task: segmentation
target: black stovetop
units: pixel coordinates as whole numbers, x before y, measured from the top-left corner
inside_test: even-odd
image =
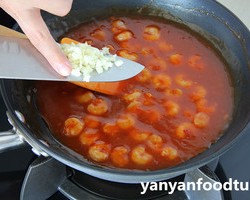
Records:
[[[29,165],[36,157],[31,150],[32,149],[28,146],[22,148],[17,150],[13,150],[0,154],[0,195],[1,199],[5,199],[12,200],[19,199],[20,192],[22,183],[27,169]],[[245,130],[245,133],[231,150],[230,150],[222,156],[220,157],[218,166],[216,172],[221,181],[226,181],[230,178],[240,181],[245,182],[250,182],[250,155],[249,157],[250,149],[250,124]],[[8,122],[6,115],[6,108],[2,98],[0,94],[0,131],[4,131],[10,129],[11,127]],[[225,200],[243,200],[250,199],[250,191],[233,191],[224,194]],[[12,27],[14,25],[15,21],[11,18],[4,12],[0,8],[0,24],[8,27]],[[50,198],[53,199],[64,199],[59,193]]]

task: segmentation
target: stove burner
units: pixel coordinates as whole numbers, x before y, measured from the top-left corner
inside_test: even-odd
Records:
[[[38,157],[29,167],[23,183],[20,198],[22,200],[47,199],[58,191],[68,199],[86,199],[101,200],[105,199],[116,200],[126,200],[135,199],[142,200],[146,199],[148,200],[152,199],[157,200],[175,200],[179,199],[186,200],[194,200],[198,199],[209,200],[211,199],[222,200],[224,195],[219,191],[212,190],[208,191],[203,190],[195,191],[190,190],[186,191],[175,191],[171,195],[167,190],[157,191],[153,191],[147,190],[146,194],[140,194],[143,190],[141,184],[129,184],[117,183],[96,178],[76,170],[67,167],[63,164],[50,157]],[[219,181],[218,177],[215,174],[208,166],[204,166],[203,168],[197,169],[182,176],[179,176],[172,179],[165,180],[164,182],[196,182],[200,178],[212,184]]]
[[[73,175],[71,180],[80,187],[92,194],[93,194],[104,198],[122,200],[121,199],[127,200],[132,199],[142,200],[147,199],[156,199],[160,197],[168,195],[168,191],[152,191],[148,190],[145,194],[141,195],[142,189],[142,188],[141,184],[128,184],[112,182],[96,178],[81,172],[77,171],[75,171],[74,175]],[[183,176],[179,176],[172,179],[167,180],[167,182],[175,182],[184,181],[184,174]]]

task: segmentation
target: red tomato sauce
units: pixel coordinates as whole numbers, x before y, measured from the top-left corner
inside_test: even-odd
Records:
[[[155,170],[175,166],[195,156],[205,150],[220,137],[230,121],[233,108],[233,89],[224,63],[213,49],[211,45],[193,33],[173,24],[162,20],[127,17],[112,17],[107,19],[86,23],[68,32],[65,36],[81,42],[86,42],[98,48],[109,47],[111,52],[143,64],[147,67],[137,76],[125,81],[121,95],[115,96],[105,95],[85,89],[69,83],[55,82],[38,82],[36,95],[39,109],[55,137],[62,143],[82,155],[91,162],[105,166],[120,168],[146,170]]]

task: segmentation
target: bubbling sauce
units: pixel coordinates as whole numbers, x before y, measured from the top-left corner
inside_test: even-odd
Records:
[[[55,137],[62,143],[92,162],[104,166],[129,169],[150,170],[156,170],[175,166],[193,157],[207,149],[214,142],[219,138],[230,121],[233,105],[233,89],[224,63],[213,49],[210,44],[186,30],[167,21],[156,19],[150,19],[135,17],[111,17],[106,19],[85,23],[78,27],[69,31],[65,36],[81,42],[86,42],[98,48],[108,47],[111,52],[140,63],[146,67],[140,74],[123,82],[120,95],[114,96],[105,95],[82,88],[70,83],[58,82],[37,82],[37,90],[36,97],[39,109]]]

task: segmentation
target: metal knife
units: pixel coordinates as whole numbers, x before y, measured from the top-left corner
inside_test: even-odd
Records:
[[[21,38],[4,36],[3,32],[1,33],[2,25],[0,28],[0,78],[7,79],[41,80],[66,81],[83,81],[83,77],[79,77],[71,75],[66,77],[64,77],[55,72],[48,62],[30,42],[27,38]],[[110,82],[119,81],[131,78],[141,72],[144,68],[144,66],[140,64],[124,58],[118,56],[118,59],[123,61],[122,66],[117,67],[115,66],[104,72],[100,74],[96,73],[91,74],[90,82]]]

